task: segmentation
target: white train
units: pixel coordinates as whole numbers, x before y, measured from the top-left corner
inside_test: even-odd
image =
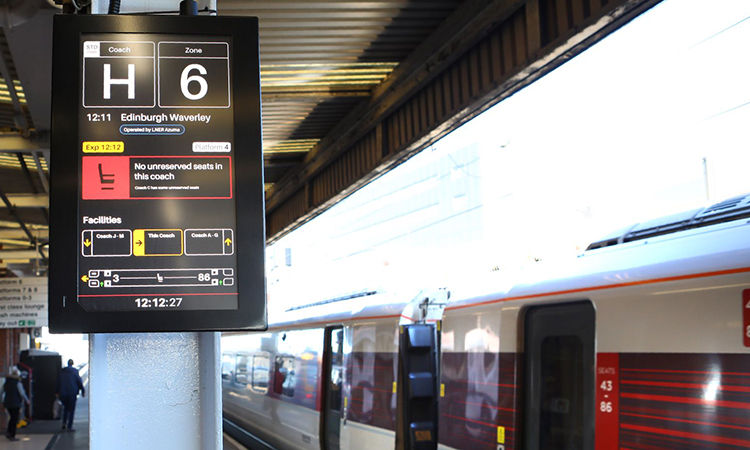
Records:
[[[522,279],[509,279],[501,274],[465,288],[414,293],[402,297],[366,291],[293,310],[264,334],[226,334],[222,340],[223,409],[227,429],[236,437],[276,449],[375,450],[398,448],[429,449],[563,449],[567,450],[750,449],[750,195],[733,198],[714,206],[639,224],[592,244],[583,255],[564,265],[525,272]]]

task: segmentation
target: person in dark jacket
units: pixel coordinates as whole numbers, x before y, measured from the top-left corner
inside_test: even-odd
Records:
[[[19,440],[15,437],[19,418],[19,413],[22,402],[29,403],[29,400],[26,394],[20,379],[20,370],[16,367],[12,367],[10,373],[7,377],[2,389],[3,397],[3,405],[10,414],[10,418],[8,422],[7,430],[5,435],[8,440],[14,441]]]
[[[56,393],[63,405],[62,430],[75,431],[72,427],[74,416],[77,397],[79,390],[85,398],[85,390],[77,368],[73,367],[74,361],[70,358],[67,363],[67,367],[63,368],[58,377]]]

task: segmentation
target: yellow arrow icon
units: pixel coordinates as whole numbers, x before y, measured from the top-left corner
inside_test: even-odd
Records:
[[[81,278],[82,281],[84,282],[88,282],[89,278],[87,275],[83,275]]]
[[[231,241],[232,242],[230,238],[226,238],[225,241],[225,242],[227,246],[231,245]]]
[[[90,247],[91,243],[92,242],[88,239],[87,238],[84,242],[84,244],[87,248]]]

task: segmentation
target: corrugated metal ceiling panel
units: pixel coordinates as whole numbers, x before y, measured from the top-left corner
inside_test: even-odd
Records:
[[[467,2],[447,20],[383,82],[375,87],[371,99],[340,122],[335,129],[318,143],[303,164],[293,168],[269,190],[266,203],[267,233],[271,243],[315,217],[348,195],[399,164],[478,114],[552,70],[659,1],[655,0],[498,0]]]
[[[10,152],[4,153],[0,152],[0,168],[4,168],[21,169],[21,162],[18,157],[18,153]],[[29,170],[36,171],[37,169],[36,163],[32,155],[25,153],[20,153],[25,163]],[[47,162],[41,154],[39,158],[42,169],[46,172],[48,172]]]
[[[300,162],[306,153],[358,104],[369,97],[372,89],[380,83],[449,15],[461,4],[461,0],[437,0],[328,1],[316,2],[281,0],[272,1],[252,0],[219,0],[218,5],[220,15],[250,15],[259,17],[263,106],[263,125],[267,183],[274,183],[294,161]],[[277,162],[283,156],[283,169],[277,163],[271,171],[269,165]]]
[[[5,35],[5,31],[0,28],[0,51],[9,73],[13,80],[13,85],[18,96],[21,109],[30,128],[34,126],[26,104],[25,94],[22,86],[19,80],[10,49]],[[17,126],[15,117],[15,112],[7,81],[0,75],[0,131],[17,131]]]

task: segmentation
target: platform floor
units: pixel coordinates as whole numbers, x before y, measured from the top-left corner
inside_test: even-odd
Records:
[[[0,436],[0,450],[88,450],[89,443],[88,424],[88,397],[78,399],[73,427],[76,431],[62,431],[61,420],[35,421],[31,423],[26,427],[18,430],[17,437],[18,441],[9,441]]]
[[[76,431],[70,432],[61,430],[61,420],[41,421],[36,421],[19,430],[17,434],[18,441],[8,441],[0,435],[0,450],[88,450],[89,446],[88,407],[88,397],[78,399],[75,418],[73,427]],[[246,450],[248,449],[224,433],[224,450]]]

